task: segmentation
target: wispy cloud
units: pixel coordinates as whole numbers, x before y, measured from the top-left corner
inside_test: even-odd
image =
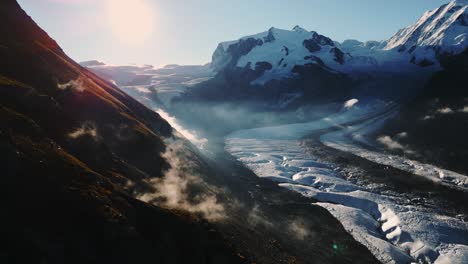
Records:
[[[299,240],[303,240],[307,238],[309,236],[310,232],[305,223],[305,221],[297,219],[290,223],[288,227],[288,228],[293,234],[295,238]]]
[[[401,132],[396,135],[398,138],[407,138],[408,137],[408,133],[406,132]]]
[[[396,141],[395,141],[389,136],[382,136],[378,138],[377,141],[382,144],[389,149],[394,150],[401,150],[405,148],[401,145],[401,144]]]
[[[414,154],[414,151],[403,145],[397,141],[393,139],[389,136],[385,135],[378,138],[377,137],[377,142],[378,142],[386,147],[387,149],[392,150],[400,150],[406,153],[410,154]],[[406,133],[404,132],[397,134],[397,137],[402,138],[406,137],[408,135],[403,133]]]
[[[183,136],[197,146],[198,148],[203,149],[206,144],[209,141],[205,138],[199,137],[195,131],[191,131],[186,129],[181,125],[179,123],[175,117],[169,114],[163,110],[161,109],[156,109],[155,111],[163,118],[175,129]]]
[[[80,137],[86,136],[90,136],[94,138],[98,138],[98,134],[96,126],[91,122],[86,122],[82,124],[82,126],[74,130],[68,134],[68,138],[69,137],[73,139],[76,139]]]
[[[61,90],[71,90],[79,92],[82,92],[86,90],[86,88],[84,84],[84,80],[81,76],[75,80],[72,80],[66,83],[61,84],[59,83],[57,84],[57,88]]]
[[[255,227],[259,225],[266,227],[273,227],[274,225],[264,214],[262,210],[261,211],[259,205],[254,205],[247,215],[247,221],[250,226]]]
[[[206,193],[193,195],[190,190],[195,186],[205,186],[204,190],[208,189],[202,179],[200,175],[196,175],[192,170],[191,166],[194,166],[187,160],[181,159],[177,153],[177,149],[182,146],[177,143],[173,143],[168,149],[163,156],[167,160],[171,167],[163,177],[149,180],[150,185],[155,189],[153,191],[137,195],[137,198],[143,201],[153,203],[160,206],[188,211],[189,212],[200,214],[207,220],[216,221],[224,219],[226,216],[224,206],[218,200],[215,195]]]
[[[441,108],[437,110],[437,113],[442,114],[451,114],[455,112],[450,108],[448,107],[443,107],[445,108]]]

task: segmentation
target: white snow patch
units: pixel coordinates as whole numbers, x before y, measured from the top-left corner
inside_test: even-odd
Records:
[[[349,100],[344,103],[344,107],[347,109],[349,109],[353,107],[353,106],[359,102],[359,100],[357,99],[351,99]]]

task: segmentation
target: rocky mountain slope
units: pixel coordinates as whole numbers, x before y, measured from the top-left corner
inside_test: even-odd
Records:
[[[374,133],[374,137],[378,142],[378,138],[389,137],[394,144],[383,144],[385,150],[429,163],[436,164],[442,167],[457,171],[464,174],[468,174],[468,167],[465,161],[468,147],[466,137],[468,130],[468,91],[466,87],[468,80],[468,49],[457,55],[443,57],[443,69],[432,76],[420,94],[409,102],[403,105],[399,114],[385,124],[383,128]]]
[[[394,144],[383,144],[384,148],[388,151],[457,171],[467,175],[468,169],[463,159],[466,155],[467,115],[466,102],[468,94],[466,88],[468,69],[468,10],[468,0],[457,0],[425,13],[415,24],[401,30],[388,41],[383,50],[396,50],[400,53],[411,54],[411,62],[417,62],[428,65],[438,64],[440,68],[429,77],[420,92],[413,97],[410,101],[402,105],[401,111],[395,118],[388,121],[382,129],[376,132],[374,136],[376,140],[385,137],[390,138]]]
[[[235,252],[228,247],[220,235],[188,214],[155,207],[132,198],[132,189],[148,188],[143,179],[163,176],[164,171],[171,166],[163,155],[167,147],[163,140],[174,138],[173,130],[165,120],[113,86],[84,69],[65,55],[58,45],[28,17],[15,1],[7,0],[0,3],[1,31],[0,48],[0,113],[2,121],[0,127],[0,147],[2,155],[2,194],[1,205],[5,213],[1,219],[0,259],[2,263],[139,263],[153,261],[161,263],[204,263],[217,262],[242,263]]]

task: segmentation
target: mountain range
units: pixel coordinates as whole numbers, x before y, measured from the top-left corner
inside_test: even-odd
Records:
[[[339,43],[322,32],[307,30],[299,26],[286,30],[273,27],[263,32],[219,43],[209,64],[201,66],[169,66],[159,69],[146,66],[135,68],[97,64],[87,67],[92,71],[109,79],[122,80],[121,76],[138,76],[126,80],[120,87],[149,107],[162,110],[173,115],[168,119],[206,139],[208,150],[214,156],[220,155],[213,148],[227,151],[260,177],[273,181],[286,188],[316,199],[338,219],[355,239],[364,244],[379,261],[386,263],[465,263],[468,258],[466,235],[466,205],[459,202],[466,198],[468,167],[466,163],[468,124],[468,95],[467,0],[452,1],[424,14],[413,24],[398,31],[386,41],[372,41],[346,40]],[[163,78],[156,70],[168,73]]]
[[[451,199],[465,198],[466,183],[458,173],[468,175],[467,155],[468,111],[468,0],[456,0],[426,13],[414,24],[402,29],[385,41],[334,40],[320,33],[297,26],[290,30],[271,28],[261,33],[219,43],[207,65],[168,65],[159,69],[149,65],[108,65],[96,60],[77,63],[65,54],[61,47],[24,12],[15,0],[3,0],[0,4],[0,108],[0,141],[3,190],[0,204],[6,215],[0,219],[0,262],[13,263],[295,263],[375,263],[388,260],[391,264],[403,259],[427,263],[444,255],[467,257],[462,238],[443,248],[423,243],[425,233],[414,227],[404,227],[398,217],[411,211],[404,200],[410,201],[409,207],[427,203],[431,206],[447,203],[451,223],[464,218],[465,203]],[[380,159],[405,160],[403,168],[380,164],[331,146],[354,141]],[[324,139],[308,135],[309,151],[324,160],[312,161],[299,148],[300,139],[310,131],[307,127],[337,133]],[[425,168],[416,162],[436,164],[437,181],[412,177]],[[380,203],[389,197],[401,198],[398,210],[382,209]],[[356,177],[363,169],[381,176],[376,183],[366,178],[362,186]],[[344,208],[357,217],[350,220],[339,213]],[[366,240],[364,229],[369,227],[374,245]],[[249,137],[253,134],[260,138],[267,135],[273,137],[254,142]],[[202,138],[203,145],[198,145],[191,139],[192,134]],[[446,236],[444,241],[463,236],[464,229],[456,236]],[[354,225],[364,236],[352,236]],[[346,177],[329,177],[343,171],[348,173]],[[390,175],[398,175],[396,182],[387,181]],[[246,161],[253,167],[246,168],[240,161]],[[408,167],[416,169],[414,173],[404,171]],[[307,195],[298,195],[293,189],[300,190]],[[354,122],[343,122],[352,115]],[[368,202],[367,196],[379,198]],[[409,190],[402,196],[399,189]],[[232,143],[224,141],[228,134]]]
[[[171,65],[158,69],[148,66],[114,66],[101,63],[82,64],[102,77],[113,80],[128,93],[148,105],[158,108],[164,108],[178,117],[188,126],[209,134],[226,133],[239,128],[291,122],[303,122],[324,114],[341,110],[343,102],[356,97],[362,102],[378,99],[396,102],[403,111],[383,130],[375,133],[375,140],[383,134],[395,135],[403,131],[414,130],[401,142],[420,150],[426,148],[428,137],[437,138],[437,144],[424,150],[428,154],[415,157],[446,165],[461,171],[468,171],[461,160],[452,158],[458,154],[464,156],[465,144],[451,144],[448,139],[462,143],[465,130],[449,128],[465,122],[466,92],[462,84],[466,82],[464,75],[466,71],[468,5],[465,0],[456,0],[427,12],[414,24],[402,29],[386,41],[368,41],[348,40],[338,42],[316,32],[296,26],[290,31],[272,27],[267,31],[232,41],[221,42],[214,52],[210,63],[203,66],[179,66]],[[214,119],[224,129],[210,129]],[[232,115],[221,114],[219,109],[229,109]],[[243,119],[236,118],[246,113],[254,113]],[[429,129],[437,134],[423,133]],[[388,149],[388,151],[400,153],[400,150]],[[440,113],[444,109],[449,112],[445,115]],[[410,126],[416,122],[419,126]]]
[[[58,44],[29,17],[14,0],[0,1],[0,113],[1,117],[0,138],[2,181],[3,190],[0,203],[4,213],[0,220],[0,262],[5,263],[246,263],[309,263],[316,260],[325,263],[349,263],[358,258],[360,263],[377,263],[375,257],[362,245],[354,240],[327,210],[312,204],[312,200],[284,190],[269,182],[258,178],[221,150],[212,157],[204,155],[158,114],[118,88],[114,83],[136,84],[145,83],[149,80],[137,74],[122,73],[128,71],[150,72],[156,75],[171,75],[171,71],[199,70],[205,67],[169,66],[163,69],[152,71],[150,66],[116,69],[127,77],[118,79],[111,75],[100,77],[80,65],[67,56]],[[174,82],[178,85],[185,79],[205,78],[204,73],[199,75],[189,72],[186,77]],[[87,62],[86,67],[104,67],[100,62]],[[303,228],[314,232],[304,234]]]
[[[351,74],[358,72],[400,72],[409,71],[413,72],[418,68],[410,66],[411,64],[423,67],[433,66],[433,72],[440,67],[440,60],[447,55],[459,54],[465,50],[468,44],[466,33],[468,14],[467,1],[453,1],[434,10],[426,12],[416,23],[400,30],[387,41],[372,41],[362,42],[355,40],[346,40],[341,43],[335,41],[314,31],[309,31],[297,26],[290,30],[271,28],[267,31],[254,35],[243,37],[238,40],[220,43],[213,55],[212,66],[218,72],[230,67],[247,68],[253,70],[264,71],[260,77],[252,82],[252,84],[264,84],[271,80],[291,77],[295,74],[294,67],[314,64],[330,71]]]
[[[357,99],[362,103],[379,100],[395,103],[401,111],[382,129],[374,133],[374,141],[387,151],[402,154],[402,149],[393,149],[379,143],[377,139],[383,135],[394,137],[399,133],[412,131],[407,138],[401,139],[401,143],[416,151],[404,154],[414,158],[443,165],[461,172],[467,172],[468,168],[459,157],[466,156],[465,148],[466,122],[466,100],[468,93],[466,89],[468,16],[468,2],[457,0],[427,12],[414,24],[400,30],[388,40],[363,42],[355,40],[346,40],[340,43],[314,31],[309,31],[297,26],[290,30],[271,28],[267,31],[235,40],[220,43],[213,54],[211,68],[215,73],[213,78],[193,86],[171,101],[172,112],[190,127],[211,133],[205,129],[214,120],[228,129],[219,132],[231,131],[241,128],[297,122],[303,122],[343,109],[343,103],[351,99]],[[218,114],[221,107],[227,108],[234,113],[256,113],[251,114],[234,115]],[[205,122],[208,112],[212,118]],[[191,115],[183,114],[190,110]]]

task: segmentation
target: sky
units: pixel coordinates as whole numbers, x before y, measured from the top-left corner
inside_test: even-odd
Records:
[[[266,31],[271,27],[291,29],[297,24],[308,30],[312,30],[338,41],[347,39],[370,40],[384,40],[389,38],[399,29],[414,23],[427,10],[431,10],[449,1],[447,0],[287,0],[119,0],[18,0],[23,9],[45,30],[57,41],[68,55],[77,61],[91,60],[96,59],[111,64],[150,64],[156,66],[162,66],[168,64],[204,64],[210,62],[212,54],[219,42],[237,39],[243,36]]]

